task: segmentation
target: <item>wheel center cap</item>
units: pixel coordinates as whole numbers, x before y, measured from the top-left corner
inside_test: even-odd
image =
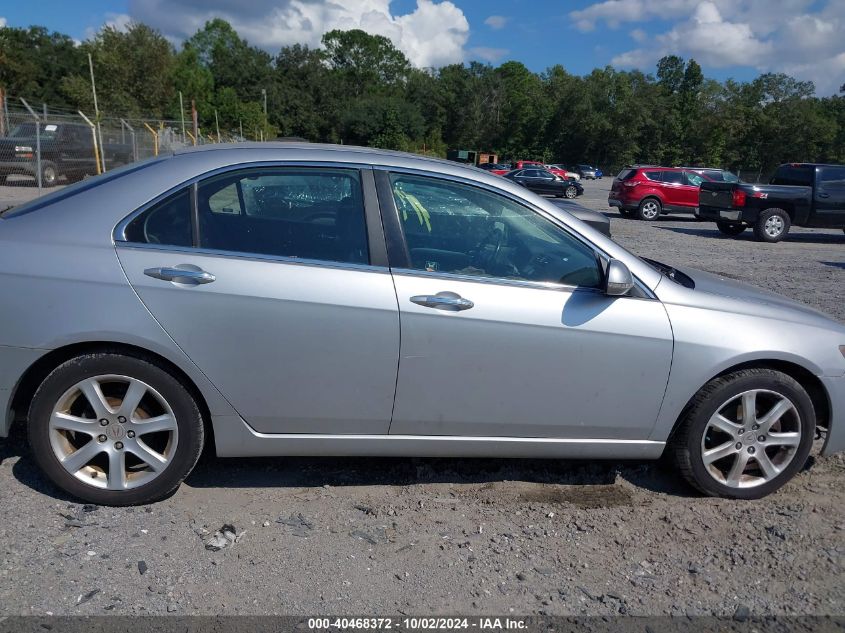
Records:
[[[750,445],[756,443],[756,441],[757,437],[755,433],[751,432],[749,433],[748,433],[744,436],[743,441],[746,445]]]
[[[116,424],[111,424],[106,431],[109,437],[114,440],[118,440],[122,439],[126,436],[126,432],[122,425]]]

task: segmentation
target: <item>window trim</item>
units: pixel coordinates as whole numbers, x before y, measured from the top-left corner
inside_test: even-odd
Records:
[[[402,174],[451,182],[483,190],[489,193],[503,197],[548,221],[561,230],[568,236],[592,251],[596,257],[602,279],[601,286],[605,281],[607,263],[611,258],[607,253],[578,234],[549,213],[508,192],[483,183],[456,176],[408,168],[399,168],[388,166],[374,166],[377,186],[384,216],[386,238],[389,244],[395,244],[389,250],[391,271],[395,274],[460,281],[474,282],[550,290],[573,290],[594,292],[604,294],[601,287],[596,288],[549,282],[541,282],[489,276],[477,276],[438,271],[424,271],[412,268],[406,240],[393,195],[390,174]],[[655,298],[652,292],[635,278],[635,285],[645,292],[648,298]]]
[[[115,246],[205,254],[263,260],[358,269],[382,269],[388,266],[387,249],[385,245],[385,236],[372,166],[360,163],[321,161],[255,161],[217,168],[192,177],[156,196],[123,218],[113,229],[112,238]],[[364,264],[349,262],[333,262],[329,260],[318,260],[214,249],[199,248],[198,185],[204,180],[229,173],[263,168],[319,168],[344,169],[358,172],[361,184],[365,225],[367,234],[369,262]],[[160,202],[188,187],[191,189],[192,223],[192,248],[130,241],[125,236],[126,229],[133,220]]]

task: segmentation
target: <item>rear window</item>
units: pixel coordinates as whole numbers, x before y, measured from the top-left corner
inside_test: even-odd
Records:
[[[621,181],[629,180],[631,178],[636,174],[636,169],[624,169],[617,175],[617,179]]]
[[[776,185],[803,186],[812,186],[813,178],[813,168],[808,166],[801,166],[785,165],[778,168],[771,180],[769,184]]]

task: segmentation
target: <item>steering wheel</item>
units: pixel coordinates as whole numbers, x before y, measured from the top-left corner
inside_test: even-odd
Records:
[[[479,242],[476,246],[472,261],[472,265],[489,273],[493,272],[490,269],[497,259],[503,243],[505,239],[505,232],[504,227],[500,228],[494,226]]]

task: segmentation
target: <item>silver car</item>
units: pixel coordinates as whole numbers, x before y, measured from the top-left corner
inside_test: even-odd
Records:
[[[304,144],[215,146],[163,156],[76,184],[5,213],[0,221],[0,401],[5,412],[0,435],[7,436],[11,424],[27,424],[34,459],[57,486],[83,500],[113,505],[146,503],[171,493],[191,471],[205,443],[212,440],[219,456],[353,455],[653,459],[669,450],[685,477],[705,494],[751,499],[776,491],[805,464],[817,428],[827,434],[824,455],[845,448],[845,328],[828,317],[782,297],[694,270],[677,270],[641,259],[566,212],[512,182],[455,163],[384,151]]]

